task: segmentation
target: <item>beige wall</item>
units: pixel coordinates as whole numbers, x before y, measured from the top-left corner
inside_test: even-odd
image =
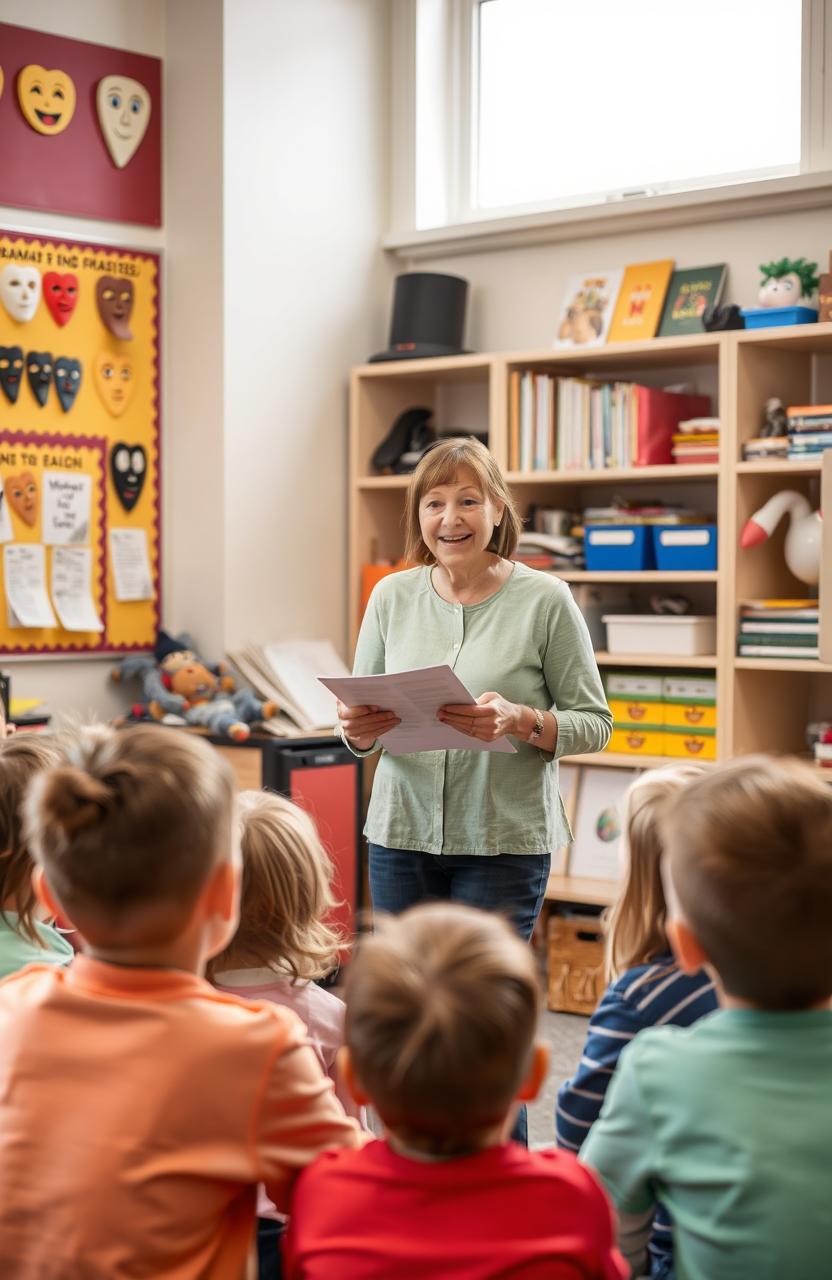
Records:
[[[411,269],[444,271],[461,275],[471,282],[467,341],[472,350],[495,350],[550,346],[570,273],[671,257],[679,268],[727,261],[729,270],[725,300],[755,306],[759,281],[758,264],[785,256],[815,258],[825,271],[832,242],[832,210],[815,210],[790,214],[653,230],[646,234],[613,235],[564,243],[436,258],[405,265]]]

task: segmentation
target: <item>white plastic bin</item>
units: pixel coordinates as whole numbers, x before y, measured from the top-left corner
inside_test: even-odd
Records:
[[[609,652],[616,654],[642,654],[694,656],[716,653],[716,618],[712,616],[691,615],[685,616],[663,615],[625,615],[605,614],[603,620],[607,627],[607,647]]]

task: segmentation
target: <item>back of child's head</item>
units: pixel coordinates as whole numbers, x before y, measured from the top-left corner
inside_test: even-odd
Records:
[[[66,762],[36,777],[25,802],[25,829],[33,854],[64,911],[88,940],[118,946],[167,942],[179,934],[215,864],[230,853],[232,846],[233,777],[227,764],[208,744],[193,736],[157,726],[140,726],[120,731],[99,725],[79,729],[67,747]]]
[[[665,816],[664,829],[672,891],[678,900],[673,910],[691,930],[717,972],[726,994],[766,1010],[804,1009],[829,999],[832,987],[832,788],[809,766],[795,759],[758,756],[741,757],[706,775],[685,791]]]
[[[669,950],[669,944],[665,931],[667,912],[661,873],[663,846],[661,819],[667,805],[681,791],[702,776],[702,769],[696,765],[682,764],[643,772],[632,784],[626,794],[623,807],[622,834],[623,882],[619,897],[606,917],[607,969],[609,977],[616,977],[635,966],[648,963]]]
[[[238,931],[224,951],[209,962],[208,977],[236,968],[265,967],[303,981],[321,978],[333,970],[343,940],[336,928],[324,922],[336,903],[332,890],[333,866],[310,816],[290,799],[265,791],[242,792],[238,798],[243,871]]]
[[[377,922],[376,932],[362,940],[348,970],[345,993],[347,1005],[345,1036],[355,1074],[387,1126],[401,1137],[436,1139],[436,1149],[447,1149],[502,1121],[529,1071],[539,1012],[539,989],[533,953],[500,917],[456,904],[427,904]]]
[[[0,902],[7,921],[9,912],[17,913],[18,920],[13,923],[17,932],[35,942],[40,941],[35,925],[36,898],[32,881],[33,862],[24,836],[22,805],[27,788],[35,775],[57,764],[62,758],[58,747],[50,735],[22,734],[16,737],[0,738]]]

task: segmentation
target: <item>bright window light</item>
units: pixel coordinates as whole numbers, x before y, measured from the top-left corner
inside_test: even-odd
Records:
[[[479,95],[473,117],[473,211],[584,203],[619,197],[624,193],[714,185],[799,172],[801,151],[801,0],[484,0],[475,8],[475,75]]]

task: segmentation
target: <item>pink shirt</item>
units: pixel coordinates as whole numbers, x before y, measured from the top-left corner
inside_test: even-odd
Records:
[[[69,1276],[130,1276],[137,1280],[234,1280],[242,1273],[252,1235],[256,1187],[261,1181],[279,1207],[287,1208],[290,1187],[299,1170],[324,1149],[361,1141],[359,1127],[345,1116],[295,1014],[270,1002],[248,1003],[218,992],[201,978],[184,971],[119,967],[79,955],[66,970],[34,965],[0,983],[0,1234],[3,1273],[21,1280],[65,1280]]]
[[[611,1210],[595,1177],[569,1153],[556,1150],[531,1151],[510,1142],[469,1156],[432,1163],[409,1158],[394,1152],[385,1141],[375,1141],[358,1151],[335,1151],[324,1154],[300,1176],[295,1187],[284,1251],[286,1280],[481,1280],[623,1280],[630,1272],[616,1248]]]

